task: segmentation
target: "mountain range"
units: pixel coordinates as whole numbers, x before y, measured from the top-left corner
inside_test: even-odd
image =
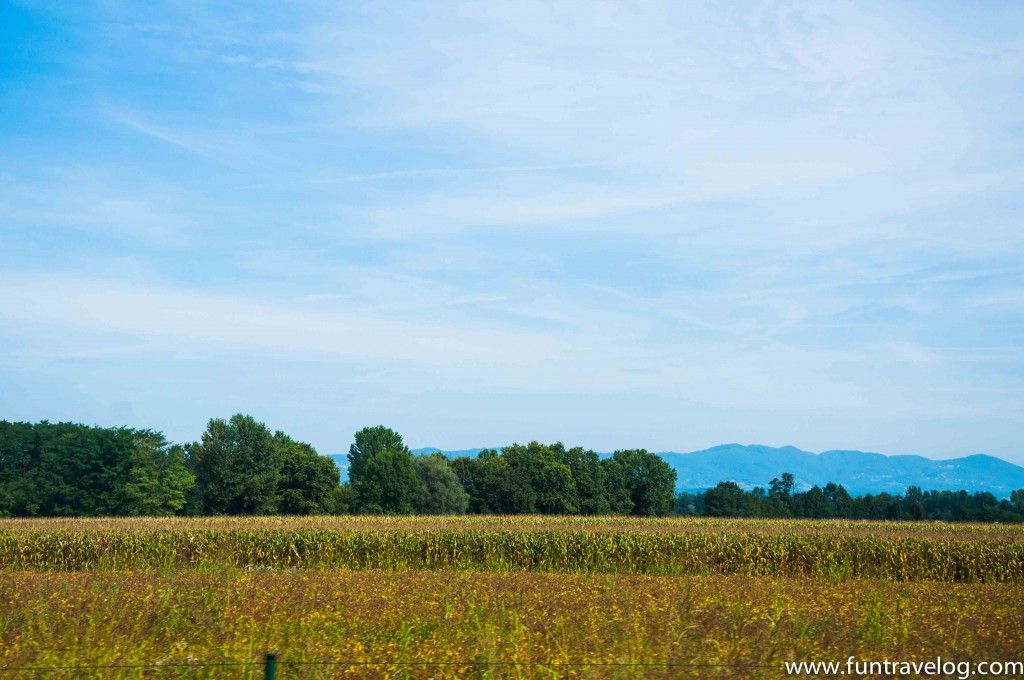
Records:
[[[1000,498],[1008,496],[1013,489],[1024,489],[1024,468],[992,456],[981,454],[945,460],[936,460],[914,455],[893,455],[847,450],[832,450],[819,453],[808,452],[792,446],[772,447],[757,445],[727,444],[689,453],[657,452],[677,473],[676,491],[698,491],[710,488],[722,481],[733,481],[746,490],[759,486],[767,488],[770,480],[786,472],[794,474],[797,490],[805,490],[814,485],[823,486],[831,481],[844,486],[853,495],[885,492],[902,495],[908,486],[919,486],[924,490],[987,491]],[[449,451],[433,448],[414,449],[413,454],[444,453],[447,457],[476,456],[482,448]],[[346,476],[348,459],[342,454],[331,456]],[[611,453],[600,453],[600,457],[610,457]]]

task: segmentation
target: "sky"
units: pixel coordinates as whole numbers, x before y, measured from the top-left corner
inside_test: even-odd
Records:
[[[621,448],[688,451],[731,442],[920,454],[937,459],[984,452],[1024,465],[1024,3],[567,1],[452,2],[8,2],[0,2],[0,419],[150,427],[177,441],[197,440],[209,419],[244,412],[329,454],[345,452],[358,428],[385,423],[412,445],[456,449],[540,440],[609,451]]]

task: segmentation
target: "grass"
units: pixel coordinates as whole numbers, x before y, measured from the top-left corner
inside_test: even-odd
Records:
[[[0,667],[115,664],[149,667],[68,671],[52,677],[261,678],[259,666],[206,666],[198,664],[255,664],[268,649],[281,651],[280,678],[389,677],[571,678],[782,677],[784,661],[866,659],[1020,660],[1024,654],[1024,534],[1017,528],[968,525],[603,518],[276,518],[0,520]],[[2,673],[0,677],[40,677],[33,671]],[[294,664],[301,661],[333,662],[330,666]]]

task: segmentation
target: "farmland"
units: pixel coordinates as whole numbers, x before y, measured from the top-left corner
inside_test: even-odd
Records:
[[[678,677],[682,675],[780,677],[784,661],[862,659],[1020,659],[1024,650],[1024,530],[996,525],[679,519],[491,517],[272,517],[218,518],[0,520],[0,626],[4,667],[141,664],[150,667],[70,672],[79,677],[255,677],[258,666],[200,664],[253,664],[269,649],[281,651],[280,677]],[[300,661],[331,662],[335,665],[295,665]]]

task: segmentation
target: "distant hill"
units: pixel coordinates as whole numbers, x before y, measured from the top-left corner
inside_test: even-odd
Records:
[[[945,460],[935,460],[913,455],[890,456],[858,451],[832,450],[816,454],[790,446],[778,448],[754,445],[729,444],[691,453],[659,453],[677,472],[677,487],[681,489],[704,489],[726,480],[734,481],[745,489],[767,485],[770,480],[786,470],[794,475],[798,488],[805,489],[832,481],[844,486],[853,495],[884,492],[903,493],[908,486],[915,485],[925,490],[947,490],[988,491],[999,497],[1008,496],[1012,490],[1024,488],[1024,468],[988,455],[977,455]]]
[[[728,444],[690,453],[666,452],[657,453],[677,472],[677,490],[696,491],[712,487],[722,481],[733,481],[748,490],[758,486],[767,487],[771,479],[789,471],[795,476],[798,489],[805,490],[814,485],[822,486],[831,481],[845,486],[852,495],[884,492],[903,493],[908,486],[916,485],[925,490],[965,490],[971,492],[988,491],[1001,498],[1008,496],[1012,490],[1024,488],[1024,468],[995,457],[981,454],[946,460],[935,460],[913,455],[887,455],[857,451],[832,450],[817,454],[789,446],[779,448],[756,445]],[[449,457],[476,456],[483,448],[446,452],[435,448],[414,449],[415,454],[442,452]],[[344,454],[331,456],[346,477],[347,458]],[[600,453],[605,458],[612,454]]]

